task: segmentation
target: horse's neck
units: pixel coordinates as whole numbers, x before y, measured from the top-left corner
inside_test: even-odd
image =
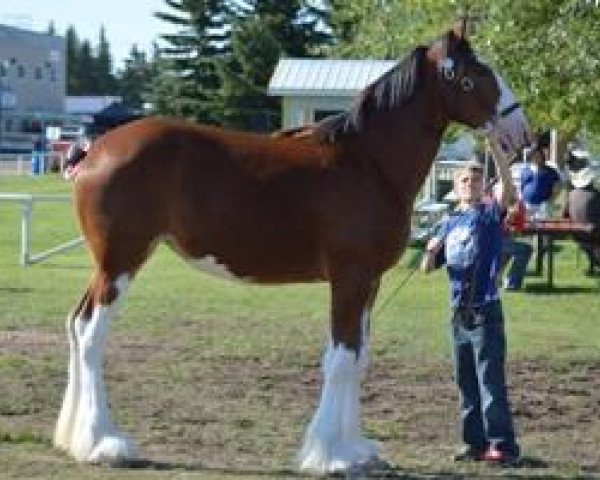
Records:
[[[377,152],[375,159],[379,168],[392,186],[401,200],[411,205],[426,177],[440,145],[442,135],[448,124],[433,97],[427,97],[428,91],[423,91],[416,94],[415,98],[399,110],[375,119],[369,127],[370,143],[373,147],[372,152]]]

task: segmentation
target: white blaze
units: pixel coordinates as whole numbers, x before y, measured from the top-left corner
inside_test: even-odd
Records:
[[[496,115],[493,122],[486,127],[491,141],[495,143],[498,149],[505,153],[509,157],[514,156],[520,148],[530,142],[530,128],[522,107],[519,106],[508,113],[504,113],[506,109],[517,103],[516,97],[501,76],[495,74],[500,93],[499,99],[496,108]]]

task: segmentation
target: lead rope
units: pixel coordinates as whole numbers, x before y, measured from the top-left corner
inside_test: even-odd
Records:
[[[408,281],[419,268],[421,266],[418,264],[411,268],[407,273],[400,283],[388,294],[386,299],[378,306],[376,311],[374,312],[373,317],[380,315],[383,310],[387,307],[393,297],[405,286]]]
[[[373,313],[373,317],[380,314],[388,305],[393,297],[404,287],[417,270],[419,270],[422,259],[422,254],[415,266],[411,267],[402,280],[394,288],[391,292],[387,294],[387,298],[381,303]],[[424,238],[431,238],[435,233],[438,229],[440,222],[438,222],[429,228]]]

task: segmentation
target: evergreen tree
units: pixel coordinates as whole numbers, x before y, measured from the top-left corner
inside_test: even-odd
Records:
[[[78,95],[82,90],[82,81],[80,67],[80,51],[81,47],[79,38],[73,26],[68,26],[66,33],[66,50],[67,72],[67,95]]]
[[[281,53],[281,45],[268,29],[264,28],[261,20],[257,18],[251,18],[237,25],[233,33],[231,43],[231,54],[223,61],[222,68],[223,121],[227,126],[236,128],[262,131],[271,130],[277,127],[279,115],[279,103],[276,98],[266,96],[266,86],[275,65]]]
[[[159,112],[192,118],[205,123],[218,123],[221,119],[219,104],[221,82],[218,72],[218,64],[227,48],[227,36],[224,24],[225,0],[165,0],[166,4],[172,11],[168,13],[162,12],[155,13],[156,17],[181,29],[177,34],[165,34],[160,37],[169,45],[162,49],[158,63],[159,73],[152,84],[150,95],[151,102]]]
[[[231,12],[237,12],[238,19],[259,19],[266,30],[280,43],[282,52],[289,56],[303,57],[315,55],[319,48],[331,41],[331,37],[327,30],[329,20],[328,9],[324,6],[319,6],[319,2],[304,0],[236,0],[229,3]]]
[[[118,73],[118,91],[124,103],[137,108],[142,108],[144,103],[144,96],[152,80],[154,69],[151,63],[147,60],[145,52],[138,49],[137,45],[134,44],[130,50],[129,57],[124,60],[124,68]]]
[[[78,66],[81,84],[79,90],[73,93],[76,95],[94,95],[99,91],[98,86],[98,80],[96,74],[96,63],[93,54],[90,42],[86,39],[81,44],[78,57]]]
[[[112,71],[112,60],[109,43],[106,38],[104,26],[100,29],[98,45],[95,53],[89,40],[80,41],[74,26],[69,26],[66,32],[67,79],[67,95],[103,95],[114,94],[116,87],[116,81]]]
[[[318,1],[298,0],[164,0],[171,13],[156,13],[157,17],[179,27],[180,31],[175,34],[161,36],[169,45],[161,50],[161,57],[157,64],[158,75],[153,79],[150,100],[158,112],[192,117],[202,122],[220,123],[241,128],[264,129],[274,127],[272,118],[279,115],[278,100],[266,96],[266,86],[280,55],[304,56],[320,54],[320,48],[331,39],[327,31],[327,11]]]
[[[324,46],[331,41],[327,26],[328,14],[326,9],[304,0],[247,0],[228,3],[232,17],[231,52],[223,63],[223,84],[224,120],[227,125],[254,130],[265,130],[275,128],[280,112],[279,101],[266,95],[267,84],[280,56],[306,57],[318,55]]]
[[[105,28],[102,26],[99,33],[99,39],[97,49],[97,53],[94,61],[95,79],[96,89],[93,93],[101,95],[106,95],[114,92],[116,87],[115,77],[112,73],[112,59],[110,51],[110,46],[106,36]]]

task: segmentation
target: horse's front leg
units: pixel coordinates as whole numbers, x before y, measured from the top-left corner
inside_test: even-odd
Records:
[[[375,298],[379,283],[379,278],[354,270],[345,270],[332,279],[332,312],[331,337],[322,361],[323,383],[320,403],[306,432],[303,445],[299,454],[299,466],[301,470],[313,473],[322,474],[346,471],[364,466],[377,458],[379,447],[377,442],[364,438],[361,433],[360,420],[360,382],[368,365],[370,311]]]

